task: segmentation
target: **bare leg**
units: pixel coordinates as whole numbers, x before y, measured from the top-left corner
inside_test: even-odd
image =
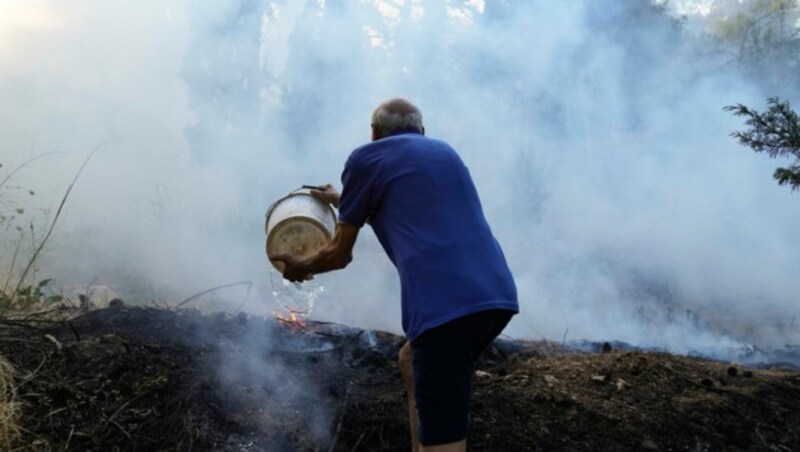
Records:
[[[465,452],[467,443],[466,439],[460,441],[451,443],[437,445],[431,446],[420,446],[420,452]]]
[[[407,341],[401,348],[398,355],[398,364],[405,384],[407,395],[412,448],[412,452],[418,452],[420,447],[418,433],[418,419],[415,401],[415,397],[413,379],[413,357],[409,341]]]

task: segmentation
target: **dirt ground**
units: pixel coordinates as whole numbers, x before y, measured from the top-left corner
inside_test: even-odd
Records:
[[[265,318],[223,314],[203,315],[196,311],[117,306],[68,316],[71,320],[0,319],[0,352],[15,368],[16,397],[21,409],[19,450],[222,450],[239,451],[258,450],[345,451],[410,450],[405,399],[395,357],[403,338],[391,334],[311,321],[304,327]],[[476,376],[469,446],[472,451],[581,451],[648,450],[677,451],[800,450],[800,372],[775,369],[750,369],[734,364],[664,354],[599,348],[595,353],[580,352],[544,342],[497,341],[481,358]]]

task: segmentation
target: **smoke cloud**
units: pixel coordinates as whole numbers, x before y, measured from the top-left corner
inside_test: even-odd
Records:
[[[769,177],[776,163],[743,148],[728,135],[743,125],[721,107],[738,102],[758,106],[771,94],[797,101],[797,84],[769,91],[735,68],[702,56],[700,40],[666,14],[656,14],[646,2],[564,2],[376,0],[351,2],[318,0],[213,2],[152,0],[110,4],[102,1],[6,0],[0,8],[0,161],[5,171],[33,156],[57,151],[21,170],[14,183],[37,190],[30,216],[51,214],[83,159],[97,149],[73,191],[39,271],[61,284],[102,283],[133,300],[179,300],[211,286],[250,279],[256,288],[246,308],[262,315],[275,308],[264,251],[263,213],[271,202],[303,184],[337,182],[349,150],[369,140],[369,115],[379,101],[404,95],[422,108],[428,135],[450,141],[471,169],[489,220],[516,276],[522,310],[506,332],[516,338],[618,340],[682,352],[753,345],[768,348],[800,343],[796,289],[800,265],[800,216],[796,196]],[[353,264],[344,271],[316,277],[325,290],[316,303],[315,318],[399,332],[399,289],[394,269],[367,228],[359,238]],[[235,305],[242,295],[233,288],[218,295]]]

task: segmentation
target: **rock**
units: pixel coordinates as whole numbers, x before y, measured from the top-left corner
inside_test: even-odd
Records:
[[[248,318],[247,314],[243,311],[237,314],[236,319],[236,323],[239,325],[243,326],[247,324]]]
[[[732,366],[727,369],[727,375],[731,377],[736,377],[738,373],[738,369],[734,366]]]
[[[529,378],[527,375],[516,373],[508,375],[503,377],[503,381],[514,385],[521,386],[527,384],[529,380]],[[486,373],[489,375],[491,374]],[[477,371],[476,374],[477,376]]]
[[[631,386],[629,383],[622,379],[618,379],[615,383],[617,390],[620,391],[630,388]]]
[[[109,308],[119,308],[124,307],[124,301],[118,298],[113,298],[108,304]]]
[[[605,382],[607,377],[604,375],[595,375],[591,377],[591,380],[596,383],[603,383]]]
[[[642,450],[647,450],[652,451],[659,450],[658,446],[653,440],[649,438],[646,438],[642,441],[641,446]]]
[[[752,371],[744,371],[743,374],[744,377],[747,378],[752,378],[754,375]]]
[[[475,372],[475,376],[478,378],[485,379],[485,378],[489,378],[493,375],[490,373],[482,370],[478,370]]]
[[[98,337],[92,337],[65,345],[64,348],[78,356],[96,359],[106,358],[117,355],[123,355],[129,352],[129,348],[124,339],[114,334],[108,334]]]
[[[703,378],[701,381],[701,385],[705,387],[713,387],[714,385],[713,381],[711,379],[707,378]]]
[[[104,285],[68,285],[63,288],[63,291],[66,295],[66,299],[72,304],[80,307],[84,309],[93,309],[109,307],[112,300],[119,300],[116,293],[108,287]]]
[[[547,384],[550,385],[557,383],[558,381],[554,376],[550,375],[544,375],[544,379]]]
[[[533,398],[534,402],[540,403],[544,403],[548,402],[552,399],[551,398],[544,394],[540,393],[536,393]]]

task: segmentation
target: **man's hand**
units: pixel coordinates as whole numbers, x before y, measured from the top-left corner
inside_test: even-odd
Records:
[[[333,185],[329,184],[325,184],[317,189],[311,189],[310,194],[314,197],[322,201],[332,205],[338,208],[339,204],[340,196],[339,192],[335,189]]]
[[[281,255],[270,256],[270,259],[276,261],[284,263],[283,278],[293,282],[300,282],[312,279],[313,275],[307,269],[300,260],[293,256],[288,254],[279,254]]]
[[[283,264],[283,278],[293,282],[298,282],[312,279],[314,275],[346,267],[352,259],[352,251],[360,228],[344,223],[337,223],[333,238],[325,245],[314,253],[301,257],[286,253],[271,255],[267,257],[274,262]],[[280,268],[280,264],[275,266]]]

